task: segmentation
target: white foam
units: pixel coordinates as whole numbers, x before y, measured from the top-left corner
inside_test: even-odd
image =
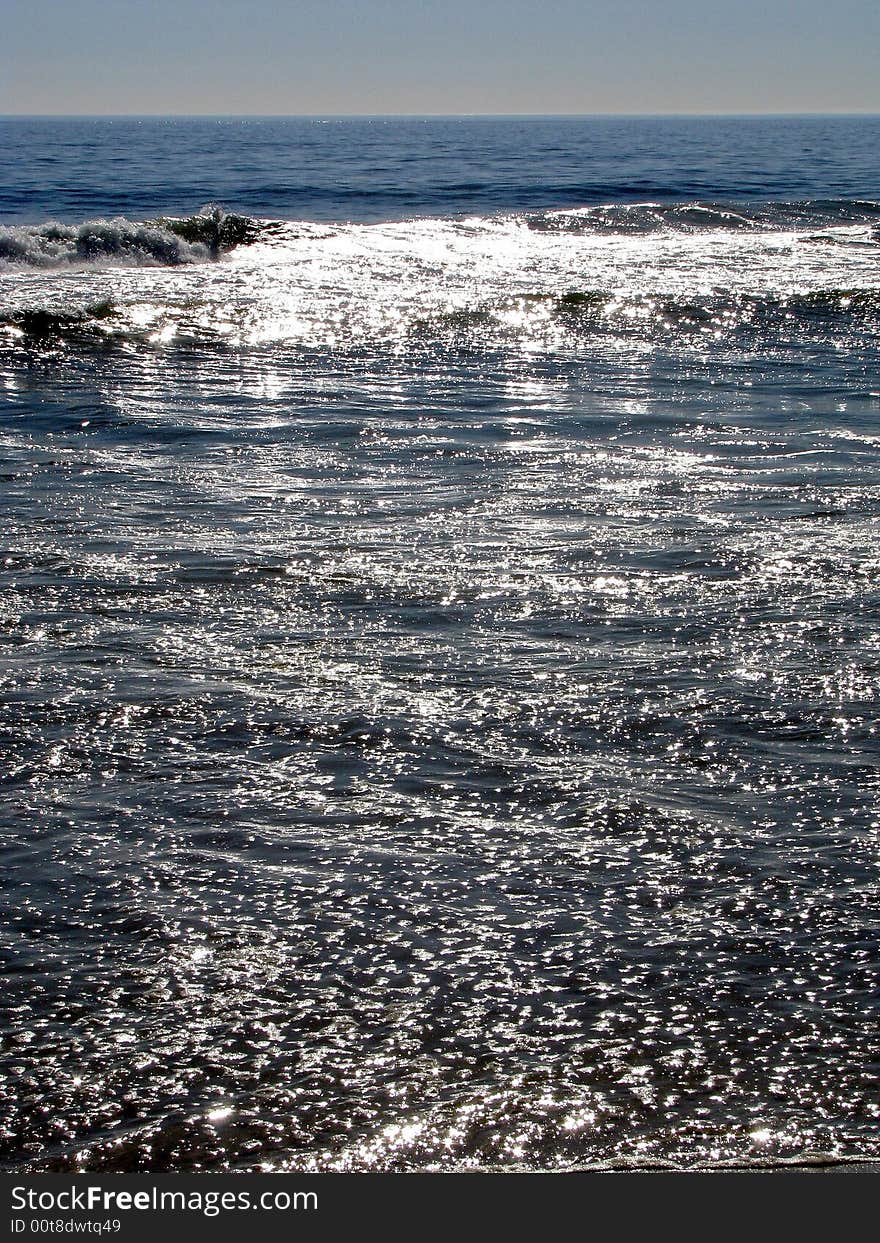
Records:
[[[156,223],[138,223],[121,218],[95,220],[72,226],[53,221],[41,225],[0,226],[0,265],[7,267],[23,266],[44,269],[66,269],[79,267],[162,266],[204,262],[213,258],[209,245],[192,243]]]

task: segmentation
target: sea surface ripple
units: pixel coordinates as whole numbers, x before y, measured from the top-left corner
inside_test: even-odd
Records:
[[[4,1169],[565,1169],[586,1166],[762,1164],[878,1157],[880,513],[880,257],[875,118],[820,121],[559,121],[431,122],[223,122],[226,147],[208,147],[209,122],[3,122],[31,139],[0,196],[0,846],[4,863],[0,1141]],[[240,223],[217,244],[204,203],[222,202]],[[380,156],[398,196],[368,191]],[[552,140],[540,183],[532,156]]]

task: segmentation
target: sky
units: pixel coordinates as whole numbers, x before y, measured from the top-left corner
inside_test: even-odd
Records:
[[[50,0],[1,0],[0,113],[336,115],[340,114],[880,112],[880,3],[876,0],[429,0]]]

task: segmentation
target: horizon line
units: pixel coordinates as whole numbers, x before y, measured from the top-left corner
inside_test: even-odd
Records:
[[[864,117],[880,117],[880,110],[835,110],[733,111],[696,111],[554,112],[310,112],[273,113],[253,112],[0,112],[1,120],[22,119],[73,120],[112,119],[209,119],[300,120],[336,120],[349,119],[372,120],[401,119],[599,119],[605,118],[654,119],[670,118],[711,119],[729,118],[734,119],[818,118],[835,117],[847,118]]]

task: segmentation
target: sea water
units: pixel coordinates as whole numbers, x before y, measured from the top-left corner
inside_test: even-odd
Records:
[[[879,1155],[880,777],[880,118],[7,119],[0,122],[0,788],[4,1042],[0,1108],[5,1169],[483,1169],[832,1161]]]

